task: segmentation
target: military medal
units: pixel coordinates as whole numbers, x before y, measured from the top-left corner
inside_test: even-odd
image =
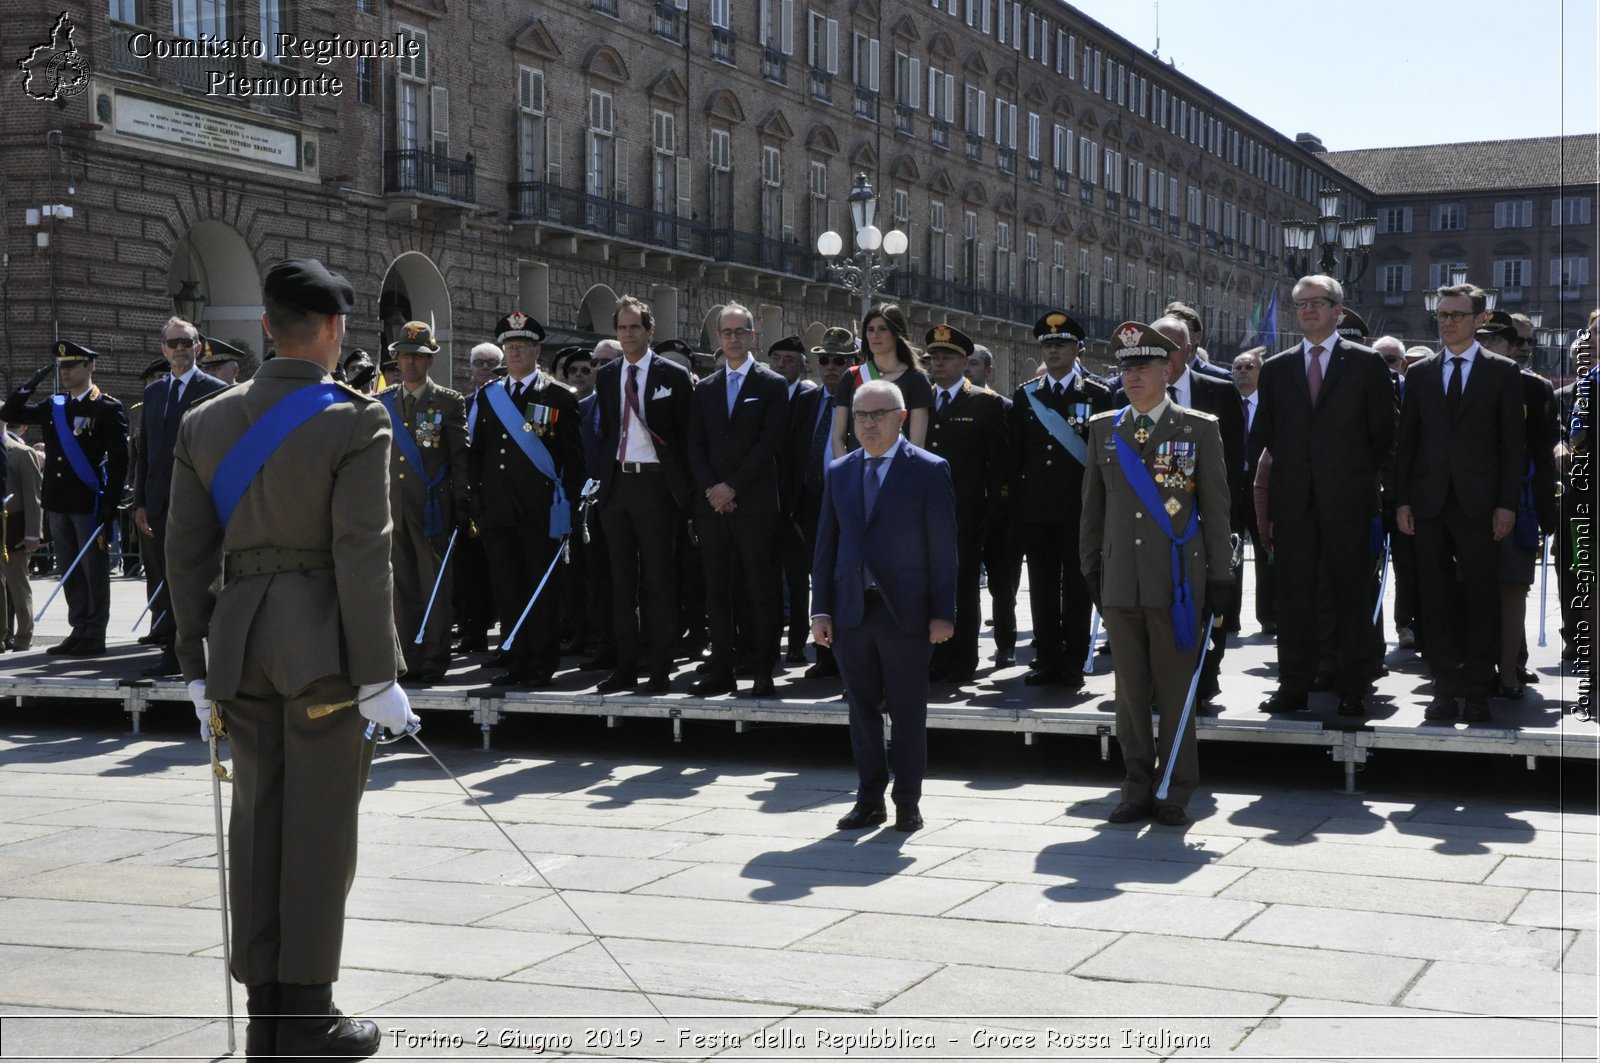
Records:
[[[535,431],[542,438],[552,431],[560,411],[544,405],[535,404],[528,407],[523,431]]]
[[[1181,509],[1182,505],[1176,497],[1171,497],[1166,502],[1164,507],[1170,517],[1175,517]]]
[[[1143,428],[1138,428],[1134,433],[1134,438],[1136,442],[1142,445],[1148,441],[1149,437],[1149,433],[1147,429]]]
[[[1069,424],[1074,427],[1087,426],[1088,422],[1092,415],[1092,409],[1089,404],[1081,403],[1074,403],[1069,406],[1067,419]]]

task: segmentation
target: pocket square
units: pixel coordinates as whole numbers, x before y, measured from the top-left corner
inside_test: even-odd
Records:
[[[760,396],[752,396],[741,399],[742,402],[747,403],[759,401]]]
[[[651,398],[656,399],[667,397],[671,395],[671,388],[666,385],[661,385],[652,393]]]

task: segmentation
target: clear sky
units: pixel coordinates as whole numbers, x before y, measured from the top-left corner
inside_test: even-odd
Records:
[[[1159,55],[1183,73],[1288,137],[1310,131],[1332,150],[1592,133],[1598,130],[1597,98],[1600,94],[1596,0],[1358,0],[1308,5],[1269,0],[1104,0],[1077,0],[1071,5],[1147,52],[1156,47],[1159,5]]]

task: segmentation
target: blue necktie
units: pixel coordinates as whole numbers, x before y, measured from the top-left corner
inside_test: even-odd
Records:
[[[864,487],[865,495],[865,514],[869,519],[874,511],[875,503],[881,486],[880,471],[888,456],[867,457]]]
[[[742,379],[742,374],[730,372],[727,375],[727,407],[729,415],[732,414],[739,392]]]

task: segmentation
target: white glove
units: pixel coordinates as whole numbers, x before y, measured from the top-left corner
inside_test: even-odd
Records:
[[[188,682],[187,689],[189,697],[194,706],[196,716],[199,722],[200,737],[202,741],[209,741],[212,736],[211,721],[212,708],[210,702],[206,695],[205,680],[196,680]]]
[[[361,685],[358,689],[358,707],[362,716],[398,736],[405,733],[412,724],[420,724],[420,718],[411,711],[408,696],[398,683]]]

